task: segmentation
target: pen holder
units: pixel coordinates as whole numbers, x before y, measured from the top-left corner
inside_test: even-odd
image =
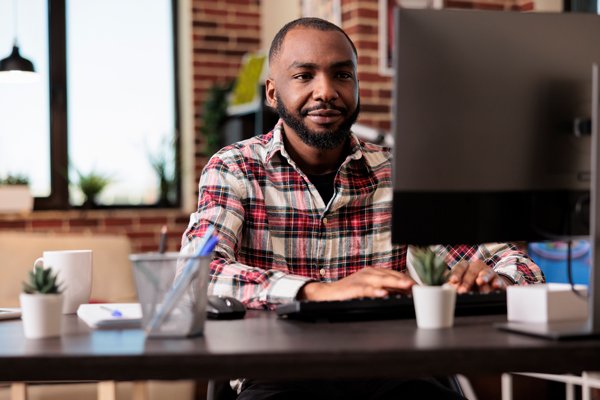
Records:
[[[186,337],[202,334],[206,315],[207,289],[211,256],[184,256],[177,253],[147,253],[130,255],[133,267],[138,298],[142,312],[142,327],[145,331],[147,337]]]

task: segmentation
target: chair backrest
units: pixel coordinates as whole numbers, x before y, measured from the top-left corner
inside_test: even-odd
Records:
[[[91,301],[106,302],[135,302],[137,298],[131,265],[128,257],[131,252],[131,246],[128,236],[122,235],[74,234],[12,232],[0,232],[0,307],[19,307],[18,297],[21,290],[21,282],[25,280],[36,258],[41,257],[44,250],[70,250],[91,249],[93,253],[93,268]]]

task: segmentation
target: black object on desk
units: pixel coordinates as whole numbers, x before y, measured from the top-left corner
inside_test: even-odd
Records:
[[[246,309],[243,303],[232,297],[225,296],[209,295],[207,301],[207,306],[206,310],[208,319],[239,319],[245,317]]]
[[[313,321],[338,321],[392,319],[408,319],[415,318],[415,314],[412,295],[394,295],[382,298],[362,298],[339,301],[296,301],[278,306],[276,310],[277,314],[283,318]],[[482,293],[472,292],[464,294],[457,294],[456,301],[455,316],[506,314],[506,291],[496,291],[488,293]]]

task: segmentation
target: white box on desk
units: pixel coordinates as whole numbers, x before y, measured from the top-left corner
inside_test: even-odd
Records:
[[[578,320],[587,318],[588,314],[587,289],[587,285],[575,285],[575,287],[582,296],[579,296],[573,292],[570,284],[550,283],[548,284],[538,284],[523,286],[509,286],[507,289],[507,317],[509,321],[543,323],[547,322],[571,320]]]

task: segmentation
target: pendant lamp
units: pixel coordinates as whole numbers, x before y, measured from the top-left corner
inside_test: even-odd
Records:
[[[19,48],[17,42],[17,0],[13,0],[14,34],[14,42],[11,54],[7,57],[0,60],[0,82],[19,83],[33,82],[37,80],[37,75],[35,71],[33,63],[27,59],[22,57],[19,52]]]

